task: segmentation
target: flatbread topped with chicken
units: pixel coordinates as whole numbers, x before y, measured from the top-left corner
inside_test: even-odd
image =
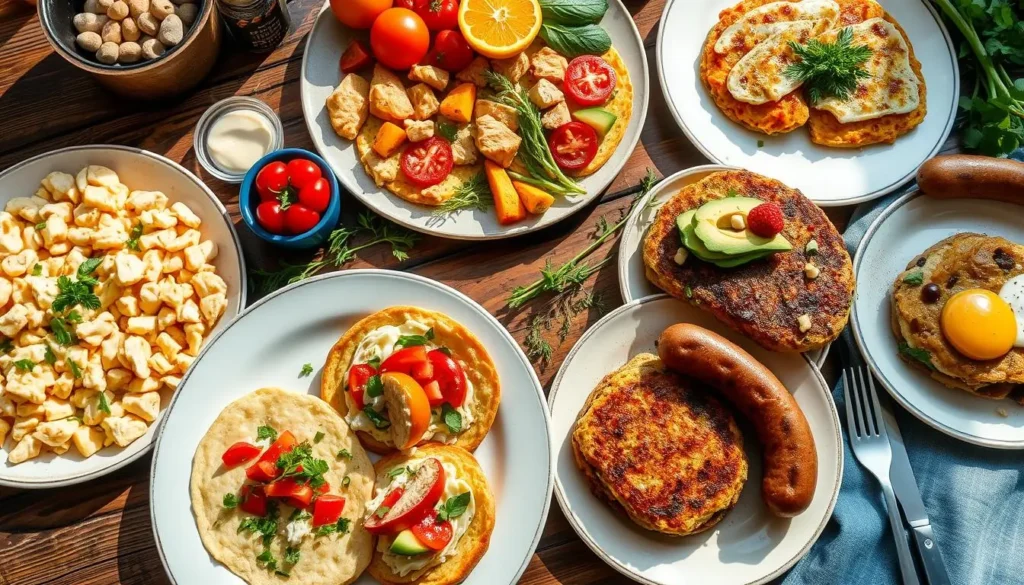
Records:
[[[367,316],[345,332],[332,349],[324,367],[321,385],[321,397],[341,414],[366,448],[380,454],[408,450],[423,442],[431,441],[459,446],[471,451],[476,449],[493,424],[500,401],[500,384],[495,366],[485,347],[468,329],[442,313],[408,306],[396,306]]]

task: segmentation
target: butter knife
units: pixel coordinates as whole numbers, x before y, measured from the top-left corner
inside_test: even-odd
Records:
[[[950,580],[937,542],[934,536],[927,513],[906,450],[901,433],[892,410],[889,397],[880,395],[879,400],[887,429],[892,452],[892,462],[890,470],[890,479],[893,489],[911,529],[912,539],[918,552],[929,585],[950,585]]]

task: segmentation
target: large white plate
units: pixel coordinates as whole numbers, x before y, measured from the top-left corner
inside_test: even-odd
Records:
[[[699,2],[668,0],[660,22],[657,49],[657,64],[662,87],[671,112],[690,140],[713,162],[740,167],[774,177],[797,189],[821,206],[847,205],[869,200],[890,192],[911,180],[920,164],[937,153],[952,129],[959,95],[959,75],[954,47],[939,15],[927,0],[886,0],[881,3],[905,30],[920,62],[927,87],[927,114],[921,125],[891,145],[875,145],[858,149],[828,148],[812,143],[807,128],[799,128],[787,134],[772,137],[747,130],[726,118],[717,108],[700,81],[699,62],[706,36],[718,20],[719,12],[736,4],[738,0],[706,0]]]
[[[496,498],[497,516],[491,547],[465,583],[483,585],[514,584],[522,574],[537,545],[547,515],[553,482],[548,417],[540,384],[531,365],[511,335],[480,305],[449,287],[418,276],[385,270],[349,270],[299,282],[263,299],[249,308],[204,349],[183,381],[169,409],[155,451],[150,487],[152,524],[161,559],[172,581],[180,585],[232,585],[245,583],[210,557],[202,545],[191,509],[189,487],[193,454],[206,431],[226,404],[260,387],[274,386],[319,396],[320,370],[333,344],[347,328],[366,315],[393,305],[413,305],[439,311],[462,323],[482,341],[496,364],[502,387],[502,400],[494,426],[475,454],[486,474]],[[307,362],[316,365],[316,376],[298,378],[299,369]],[[375,583],[367,574],[358,583]]]
[[[838,498],[843,466],[843,449],[837,412],[824,378],[803,355],[769,352],[717,322],[712,316],[691,309],[664,294],[635,301],[616,309],[588,330],[569,353],[554,382],[549,399],[556,460],[556,496],[568,520],[584,542],[609,565],[633,579],[651,585],[751,585],[765,583],[782,574],[804,556],[822,532]],[[679,322],[695,323],[731,339],[768,367],[792,393],[810,424],[818,455],[818,480],[811,507],[793,519],[782,519],[769,514],[761,498],[761,449],[750,427],[741,421],[750,474],[737,505],[715,528],[690,537],[670,538],[642,529],[595,497],[573,461],[571,433],[576,418],[590,393],[603,377],[641,352],[657,353],[654,342],[665,328]]]
[[[960,232],[974,232],[1003,237],[1016,242],[1024,242],[1024,226],[1021,222],[1021,207],[1013,204],[974,199],[938,200],[923,196],[915,189],[896,201],[870,226],[855,256],[854,267],[858,283],[851,320],[857,344],[874,374],[900,404],[924,422],[945,433],[974,444],[1005,449],[1024,449],[1024,411],[1011,401],[994,401],[949,388],[919,370],[904,363],[898,356],[897,341],[891,327],[891,288],[896,277],[910,261],[937,242]],[[996,411],[1004,408],[1006,416]]]
[[[735,168],[718,165],[701,165],[680,171],[662,180],[649,194],[648,205],[637,205],[628,219],[620,239],[618,255],[618,273],[621,296],[626,303],[663,292],[646,278],[643,256],[643,240],[647,230],[654,220],[659,208],[681,189],[686,186],[702,179],[711,173],[728,170],[735,170]],[[825,362],[830,346],[806,352],[806,354],[819,369]]]
[[[452,239],[477,240],[499,239],[529,233],[563,220],[583,207],[604,191],[621,170],[638,142],[647,112],[649,85],[647,62],[642,40],[630,14],[619,0],[611,0],[601,26],[605,28],[628,69],[634,89],[633,109],[627,130],[615,153],[597,173],[580,181],[588,194],[569,198],[560,197],[548,211],[511,226],[498,225],[493,211],[465,210],[443,219],[430,215],[433,208],[411,204],[376,186],[363,169],[353,142],[338,137],[331,127],[325,106],[326,99],[340,82],[339,58],[351,40],[367,36],[342,26],[333,16],[326,3],[308,37],[302,63],[301,98],[305,120],[316,148],[332,168],[345,188],[371,209],[393,221],[414,230]]]
[[[66,148],[38,155],[0,173],[0,209],[9,199],[32,195],[39,188],[40,180],[53,170],[74,174],[89,164],[107,166],[118,174],[122,182],[132,189],[159,190],[166,194],[171,202],[184,201],[203,221],[200,230],[204,238],[216,242],[219,253],[213,263],[228,286],[228,306],[214,331],[220,330],[244,308],[247,290],[244,257],[228,212],[212,192],[195,175],[169,159],[147,151],[126,146],[93,145]],[[74,448],[59,457],[50,453],[14,466],[6,464],[7,452],[0,448],[0,485],[24,488],[49,488],[75,484],[102,476],[134,461],[150,450],[158,425],[153,423],[145,435],[124,449],[110,446],[83,460]]]

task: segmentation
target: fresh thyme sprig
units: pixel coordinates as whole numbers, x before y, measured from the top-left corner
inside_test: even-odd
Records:
[[[309,278],[326,267],[341,267],[355,258],[359,252],[379,244],[388,243],[391,247],[392,255],[401,262],[409,258],[408,253],[419,240],[419,235],[385,220],[368,211],[364,211],[357,218],[356,227],[340,227],[332,231],[328,238],[327,246],[319,258],[303,264],[283,264],[281,268],[271,271],[257,269],[252,272],[256,289],[261,293],[267,293],[282,287]],[[351,245],[350,241],[356,237],[365,237],[365,241],[357,245]]]
[[[835,41],[831,43],[823,42],[817,39],[812,39],[805,45],[790,41],[789,45],[801,60],[786,68],[785,74],[792,79],[802,81],[807,89],[811,102],[816,103],[827,97],[833,97],[845,101],[857,87],[859,80],[871,76],[862,66],[872,56],[872,49],[863,45],[852,45],[853,36],[852,29],[848,27],[839,32]]]
[[[444,217],[463,209],[473,209],[485,211],[493,206],[493,198],[485,173],[479,172],[467,181],[463,182],[455,191],[453,196],[433,211],[432,215],[436,217]]]

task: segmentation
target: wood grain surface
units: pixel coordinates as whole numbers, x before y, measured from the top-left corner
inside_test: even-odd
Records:
[[[285,130],[285,146],[314,149],[301,114],[298,83],[305,40],[323,0],[293,0],[289,5],[294,30],[270,55],[241,54],[226,37],[217,65],[199,88],[171,101],[148,103],[115,96],[53,52],[40,29],[34,6],[20,0],[0,0],[0,170],[28,157],[65,146],[102,143],[124,144],[145,148],[178,161],[201,177],[232,212],[250,266],[272,268],[280,261],[304,259],[269,247],[247,232],[237,213],[237,189],[206,174],[197,162],[192,147],[194,125],[207,106],[230,95],[248,95],[263,100],[280,114]],[[399,263],[385,247],[368,249],[346,268],[375,267],[405,270],[441,281],[467,294],[497,316],[522,345],[539,302],[510,312],[504,301],[515,286],[532,283],[547,260],[557,264],[569,259],[592,240],[599,219],[618,220],[628,208],[632,197],[622,193],[638,183],[650,167],[660,177],[707,161],[679,130],[666,106],[656,72],[654,49],[664,0],[626,0],[644,41],[650,69],[650,106],[640,143],[621,173],[599,200],[565,221],[540,232],[512,240],[467,244],[426,237],[414,248],[409,259]],[[161,585],[169,583],[159,560],[152,533],[148,503],[150,455],[102,479],[63,489],[24,491],[0,487],[0,585]],[[532,585],[626,583],[630,582],[598,559],[577,537],[554,503],[540,545],[520,583]],[[573,342],[603,313],[595,308],[574,318],[564,342],[549,334],[554,351],[549,364],[536,366],[546,389]],[[586,282],[586,289],[601,296],[606,311],[621,304],[613,261]],[[832,208],[827,213],[842,230],[853,208]],[[346,194],[344,222],[363,209],[354,198]],[[614,237],[592,256],[596,260],[615,253]],[[835,355],[831,356],[827,371],[835,369]],[[952,140],[945,150],[956,150]]]

